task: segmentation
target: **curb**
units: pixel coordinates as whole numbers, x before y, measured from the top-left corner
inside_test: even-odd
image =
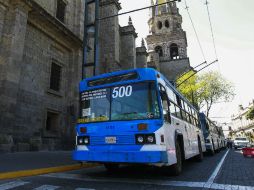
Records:
[[[0,180],[6,179],[10,179],[22,177],[26,177],[30,176],[46,174],[51,173],[63,172],[67,171],[76,170],[80,169],[93,167],[98,166],[95,164],[75,164],[71,165],[61,166],[54,167],[44,168],[28,170],[23,170],[19,171],[9,172],[0,173]]]

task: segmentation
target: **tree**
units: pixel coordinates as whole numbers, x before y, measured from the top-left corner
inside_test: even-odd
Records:
[[[223,101],[228,102],[232,100],[235,94],[234,93],[234,88],[231,82],[227,81],[220,73],[212,71],[209,72],[201,75],[195,75],[188,80],[184,83],[180,83],[185,80],[182,78],[188,78],[188,77],[184,75],[184,76],[177,80],[177,84],[181,84],[179,87],[180,92],[184,94],[190,102],[191,102],[199,108],[197,109],[205,108],[207,117],[208,117],[212,106],[213,105],[219,101]],[[188,75],[192,75],[189,73],[185,74]]]
[[[254,106],[252,107],[248,110],[248,111],[246,115],[246,119],[253,120],[254,118]]]
[[[179,85],[178,89],[193,105],[198,109],[199,109],[198,104],[199,106],[199,97],[198,90],[200,87],[197,81],[197,76],[193,70],[191,70],[183,75],[177,80],[176,84]]]

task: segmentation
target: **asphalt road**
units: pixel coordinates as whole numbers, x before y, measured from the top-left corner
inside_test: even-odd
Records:
[[[254,189],[254,158],[244,158],[241,153],[241,151],[229,150],[231,151],[224,150],[214,156],[206,156],[202,162],[196,162],[193,160],[189,160],[184,163],[184,171],[180,176],[176,176],[165,174],[161,169],[150,167],[133,166],[131,167],[122,167],[117,173],[111,174],[107,173],[103,166],[61,173],[56,173],[24,178],[0,181],[0,190],[5,190],[9,189],[18,190],[27,190],[31,189],[42,190],[52,190],[56,189],[61,190],[98,190],[103,189],[107,190],[111,189],[130,190],[139,190],[166,189],[187,190],[191,189],[195,190],[204,189]]]

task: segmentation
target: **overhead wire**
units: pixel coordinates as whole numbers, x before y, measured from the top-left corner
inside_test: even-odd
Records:
[[[208,4],[209,4],[208,0],[206,0],[205,4],[207,9],[208,16],[210,28],[213,42],[214,51],[216,58],[217,61],[218,59],[218,57],[216,47],[214,34],[213,27],[211,20],[211,17],[209,8]]]
[[[201,64],[199,64],[196,66],[192,68],[192,67],[188,70],[182,74],[178,77],[177,77],[176,81],[191,71],[194,70],[204,64],[207,64],[207,61],[202,62]]]
[[[203,67],[191,75],[179,84],[176,86],[177,88],[188,80],[199,72],[213,64],[219,60],[216,60]]]
[[[198,33],[197,32],[193,21],[190,13],[189,8],[187,4],[186,0],[184,0],[185,2],[185,8],[186,10],[192,25],[192,27],[194,31],[197,41],[199,45],[199,47],[201,51],[204,61],[205,63],[206,61],[205,55],[201,44],[201,43],[199,39]]]
[[[207,64],[206,58],[201,44],[197,31],[192,18],[190,13],[189,8],[187,4],[187,2],[188,1],[184,0],[185,2],[185,8],[187,12],[189,18],[193,29],[198,43],[202,56],[204,60],[205,61],[199,64],[193,68],[192,68],[185,72],[176,79],[177,80],[187,74],[189,71],[194,70],[204,64]]]
[[[200,69],[191,75],[186,79],[176,86],[178,87],[188,80],[193,76],[199,72],[200,71],[208,67],[213,64],[213,63],[218,62],[217,49],[216,51],[215,39],[212,25],[210,13],[208,5],[208,0],[206,0],[206,4],[208,15],[210,27],[212,37],[213,41],[213,45],[216,59],[212,62]],[[207,63],[202,46],[199,39],[195,26],[190,13],[188,5],[186,0],[184,0],[185,4],[185,8],[188,14],[190,20],[198,42],[203,58],[205,61],[202,63],[194,67],[193,69],[197,68],[202,65],[206,63]],[[179,77],[177,79],[181,78],[182,77],[187,74],[190,70],[188,70],[188,71],[184,73]]]

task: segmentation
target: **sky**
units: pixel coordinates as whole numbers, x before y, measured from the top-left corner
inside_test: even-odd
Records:
[[[246,0],[242,1],[238,0],[208,0],[216,47],[219,62],[211,66],[202,72],[206,72],[212,70],[220,72],[225,78],[233,83],[236,95],[233,101],[228,103],[219,103],[214,105],[211,111],[210,117],[214,120],[220,122],[230,122],[232,114],[238,114],[238,107],[241,103],[245,108],[254,98],[254,20],[254,13],[253,9],[254,5],[254,0]],[[206,59],[210,63],[216,59],[213,46],[207,11],[205,4],[205,0],[186,0],[191,17],[193,21],[201,43]],[[176,4],[178,5],[179,11],[183,18],[183,28],[187,34],[188,47],[187,51],[191,66],[195,67],[197,65],[203,62],[203,58],[189,18],[185,6],[184,0]],[[146,38],[149,32],[147,22],[149,18],[149,10],[145,10],[118,17],[121,26],[127,25],[129,15],[131,17],[138,36],[136,43],[139,47],[141,43],[141,38]],[[124,12],[135,9],[150,6],[150,0],[120,0],[122,8],[120,12]]]

